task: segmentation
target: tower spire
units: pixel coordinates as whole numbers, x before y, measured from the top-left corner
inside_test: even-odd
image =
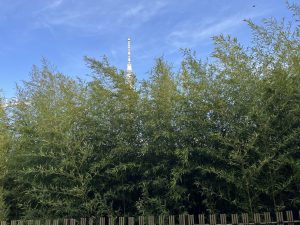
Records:
[[[128,57],[127,68],[126,79],[128,83],[129,83],[132,88],[133,84],[133,75],[131,61],[131,40],[129,36],[128,41]]]

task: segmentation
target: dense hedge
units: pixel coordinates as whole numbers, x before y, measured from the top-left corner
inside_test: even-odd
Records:
[[[105,58],[100,61],[90,58],[85,59],[91,70],[92,79],[87,82],[68,77],[52,69],[45,62],[41,68],[33,68],[31,78],[20,85],[16,95],[18,102],[10,107],[0,108],[0,191],[0,217],[16,218],[97,216],[110,213],[121,215],[197,212],[208,210],[212,212],[231,212],[291,209],[300,207],[300,47],[299,8],[293,4],[291,8],[296,18],[290,26],[272,19],[259,26],[247,21],[253,32],[253,45],[245,48],[234,38],[226,36],[214,37],[215,47],[211,63],[201,61],[189,50],[184,51],[180,70],[175,72],[163,58],[158,58],[147,81],[136,81],[133,89],[126,83],[125,72],[112,67]]]

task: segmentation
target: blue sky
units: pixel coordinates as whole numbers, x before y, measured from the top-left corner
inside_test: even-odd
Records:
[[[174,67],[178,66],[181,57],[180,48],[190,48],[196,51],[199,57],[204,58],[208,57],[213,48],[211,37],[220,33],[233,35],[239,38],[243,44],[247,45],[250,40],[250,30],[242,19],[250,19],[259,23],[262,18],[267,18],[272,16],[277,18],[290,17],[290,12],[286,9],[285,0],[133,0],[0,0],[0,87],[7,98],[15,95],[15,84],[28,79],[33,64],[40,65],[41,59],[45,58],[61,72],[73,77],[85,77],[89,72],[83,60],[83,56],[91,56],[99,59],[104,55],[108,56],[111,63],[121,69],[125,69],[127,61],[127,39],[130,35],[132,42],[132,59],[133,69],[139,80],[147,77],[156,57],[163,56],[168,60],[173,63]]]

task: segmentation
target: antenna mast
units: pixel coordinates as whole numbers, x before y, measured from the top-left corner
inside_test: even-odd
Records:
[[[130,86],[133,87],[133,75],[131,61],[131,40],[132,39],[128,38],[128,57],[127,70],[126,79]]]

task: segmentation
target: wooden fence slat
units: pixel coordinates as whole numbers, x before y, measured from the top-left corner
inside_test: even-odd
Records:
[[[179,225],[186,225],[185,222],[185,215],[184,214],[180,214],[179,217]]]
[[[231,216],[232,224],[235,225],[239,224],[238,214],[232,214]]]
[[[109,217],[108,224],[109,225],[115,225],[115,218],[113,217]]]
[[[276,212],[276,220],[278,225],[283,224],[283,220],[284,222],[283,217],[283,212]]]
[[[63,225],[69,225],[69,220],[68,219],[64,219],[63,221]]]
[[[169,218],[169,225],[175,225],[175,216],[174,215],[170,215]]]
[[[54,219],[53,221],[53,225],[59,225],[59,219]]]
[[[165,216],[164,215],[160,215],[159,218],[159,225],[164,225],[165,223]]]
[[[188,225],[194,225],[195,224],[194,219],[194,215],[188,215]]]
[[[51,225],[51,220],[47,219],[46,221],[45,219],[45,225]]]
[[[249,223],[249,218],[247,213],[242,213],[242,221],[243,225],[248,225]]]
[[[11,225],[16,225],[16,220],[12,220],[11,223]]]
[[[199,221],[199,225],[205,225],[205,215],[203,214],[199,214],[198,217]]]
[[[145,225],[144,216],[140,216],[138,217],[139,223],[139,225]]]
[[[87,219],[85,218],[80,218],[80,225],[87,225]],[[58,225],[58,224],[57,223],[57,225]]]
[[[94,218],[92,216],[90,219],[89,217],[88,224],[90,225],[94,225]]]
[[[135,221],[134,223],[134,217],[128,217],[128,225],[134,225]]]
[[[148,225],[155,225],[154,220],[154,216],[148,216]]]
[[[256,224],[260,224],[261,222],[261,218],[259,213],[255,213],[254,216],[254,223]]]
[[[105,225],[105,217],[100,217],[99,220],[99,225]]]
[[[34,223],[36,225],[41,225],[41,221],[39,220],[35,220]]]
[[[119,225],[125,225],[125,217],[119,217]]]
[[[220,217],[221,225],[227,225],[227,221],[226,214],[220,214]]]
[[[210,214],[209,217],[209,221],[210,225],[216,225],[216,215],[214,214]]]
[[[286,211],[287,221],[288,221],[288,225],[293,225],[294,223],[293,212],[291,211]]]
[[[271,222],[271,217],[270,212],[264,212],[264,220],[265,224],[270,225],[272,221]]]
[[[2,221],[1,220],[0,225],[7,225],[7,222],[6,221]]]

